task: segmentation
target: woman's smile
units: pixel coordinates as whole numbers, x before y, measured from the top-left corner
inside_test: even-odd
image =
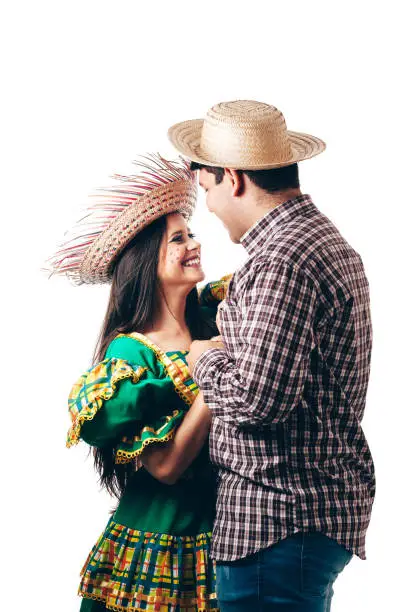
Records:
[[[196,254],[192,256],[190,256],[183,261],[182,264],[183,267],[187,267],[200,268],[201,266],[201,259],[200,254]]]

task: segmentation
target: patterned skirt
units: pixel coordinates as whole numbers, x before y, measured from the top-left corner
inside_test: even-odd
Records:
[[[206,533],[195,536],[176,536],[138,531],[119,524],[111,519],[106,529],[92,550],[81,572],[82,579],[79,588],[79,595],[84,598],[80,612],[102,612],[102,610],[164,612],[203,612],[219,610],[215,592],[215,566],[209,555],[211,534]]]

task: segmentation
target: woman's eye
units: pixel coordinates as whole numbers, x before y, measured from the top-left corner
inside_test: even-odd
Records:
[[[178,242],[178,243],[182,242],[185,238],[180,234],[181,235],[178,235],[173,238],[172,238],[171,242]],[[196,236],[197,235],[193,233],[189,233],[188,236],[190,239],[194,239]]]

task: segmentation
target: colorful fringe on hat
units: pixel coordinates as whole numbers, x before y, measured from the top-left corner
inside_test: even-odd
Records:
[[[59,248],[55,255],[48,260],[46,268],[51,274],[66,275],[76,284],[89,283],[104,283],[110,281],[114,261],[123,249],[136,234],[161,216],[175,212],[179,212],[189,220],[195,207],[197,190],[194,174],[190,171],[188,163],[180,157],[178,161],[169,161],[157,154],[139,157],[135,162],[140,173],[128,176],[115,174],[113,178],[120,182],[117,186],[101,189],[101,194],[95,195],[93,204],[86,209],[86,213],[75,225]]]

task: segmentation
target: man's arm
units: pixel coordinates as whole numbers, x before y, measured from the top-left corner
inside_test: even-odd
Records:
[[[297,266],[283,262],[272,262],[268,260],[259,265],[250,284],[242,297],[243,303],[242,322],[238,330],[228,327],[228,316],[223,324],[223,333],[236,337],[240,347],[233,360],[222,350],[209,350],[199,357],[193,372],[194,378],[203,392],[205,400],[215,416],[234,425],[248,427],[266,424],[275,424],[288,418],[292,409],[297,406],[302,395],[310,354],[315,345],[313,326],[316,304],[316,291],[311,281]],[[228,345],[234,345],[229,340]]]

